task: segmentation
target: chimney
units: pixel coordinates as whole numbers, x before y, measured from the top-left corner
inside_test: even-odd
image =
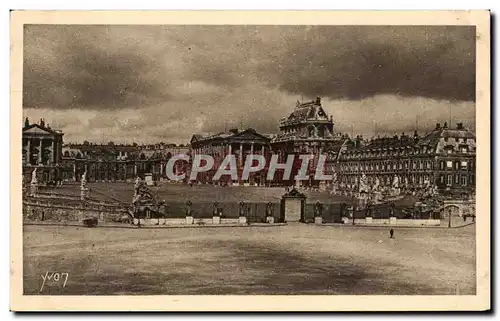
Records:
[[[446,122],[444,122],[443,128],[446,129],[448,128],[448,123]]]
[[[238,134],[239,130],[236,128],[232,128],[234,129],[230,129],[229,132],[233,134]]]
[[[463,130],[464,128],[463,123],[459,122],[461,123],[457,123],[457,129],[459,130]]]
[[[319,106],[321,106],[321,98],[318,96],[316,99],[316,100],[315,104]]]
[[[440,129],[441,128],[441,124],[440,123],[436,123],[436,125],[435,129]]]
[[[418,140],[419,136],[417,131],[415,129],[414,134],[414,139],[417,140]]]
[[[29,119],[27,116],[25,120],[25,125],[23,126],[28,127],[30,125],[29,120]]]

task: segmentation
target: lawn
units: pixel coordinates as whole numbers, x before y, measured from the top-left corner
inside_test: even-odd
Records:
[[[286,226],[272,227],[140,229],[86,228],[46,226],[24,226],[24,294],[98,295],[127,294],[345,294],[421,294],[457,294],[475,294],[475,225],[454,229],[395,229],[395,239],[388,239],[388,228],[339,227],[292,224]],[[52,279],[45,282],[41,294],[42,276],[47,272],[69,273],[65,287]]]

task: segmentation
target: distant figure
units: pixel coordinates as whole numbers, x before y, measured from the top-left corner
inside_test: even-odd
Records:
[[[390,237],[391,239],[394,238],[394,229],[391,229],[390,232]]]

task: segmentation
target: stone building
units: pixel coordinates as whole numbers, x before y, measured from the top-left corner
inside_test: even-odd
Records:
[[[157,181],[167,179],[166,166],[168,161],[174,154],[181,153],[189,153],[189,146],[165,145],[148,145],[140,146],[136,144],[127,145],[110,143],[106,144],[94,144],[86,142],[82,144],[69,144],[64,146],[62,154],[63,174],[64,181],[79,181],[83,173],[87,171],[87,181],[91,182],[100,181],[125,181],[132,182],[138,176],[143,178],[147,175],[151,175],[153,180]],[[186,164],[181,161],[176,161],[174,168],[174,173],[179,174],[186,171]]]
[[[427,188],[437,188],[440,192],[463,193],[471,193],[475,186],[475,135],[462,126],[460,122],[455,129],[450,129],[446,123],[442,126],[438,123],[434,130],[422,137],[415,132],[412,136],[403,134],[400,136],[377,138],[365,142],[361,137],[348,141],[345,148],[340,155],[337,167],[338,184],[340,189],[355,190],[358,186],[361,175],[365,174],[369,184],[373,185],[377,183],[383,188],[390,188],[396,181],[401,190],[409,192]]]
[[[325,186],[331,182],[318,181],[314,178],[320,155],[327,155],[325,162],[331,164],[335,162],[345,142],[345,138],[341,134],[335,133],[333,118],[328,116],[322,107],[320,96],[315,100],[303,103],[298,101],[295,108],[287,118],[281,119],[279,126],[280,133],[271,141],[271,146],[273,153],[278,153],[280,163],[285,163],[288,155],[295,155],[295,165],[289,180],[282,177],[283,172],[278,172],[278,178],[275,184],[289,186],[293,185],[302,186]],[[294,178],[302,164],[298,156],[302,154],[308,154],[314,156],[309,163],[308,174],[310,180],[304,181],[295,181]],[[324,174],[332,175],[332,166],[325,166]]]
[[[62,181],[61,171],[63,136],[61,131],[52,129],[47,122],[42,118],[39,123],[30,124],[29,118],[26,118],[22,131],[22,155],[23,177],[23,183],[30,182],[32,170],[37,167],[38,181],[43,184],[50,183],[56,183]]]
[[[224,132],[211,135],[203,135],[197,134],[193,135],[190,142],[192,155],[193,159],[198,154],[209,155],[214,158],[214,165],[211,170],[197,174],[197,183],[213,183],[212,179],[224,158],[228,155],[235,155],[237,165],[238,181],[233,181],[229,175],[222,176],[220,180],[215,183],[219,185],[250,185],[254,186],[269,185],[266,181],[267,167],[270,157],[270,139],[267,135],[259,134],[254,129],[250,128],[245,130],[232,129],[228,132]],[[257,172],[250,173],[248,180],[241,180],[244,163],[247,155],[262,155],[266,160],[266,168]]]

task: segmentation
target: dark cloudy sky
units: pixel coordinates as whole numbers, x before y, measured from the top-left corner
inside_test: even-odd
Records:
[[[65,131],[65,141],[78,142],[85,140],[100,142],[166,142],[187,143],[193,133],[217,132],[240,124],[267,133],[277,132],[277,121],[292,111],[298,98],[311,99],[320,94],[327,112],[334,116],[338,131],[351,133],[351,123],[356,133],[372,136],[376,123],[379,134],[408,132],[414,129],[417,117],[420,130],[428,130],[438,122],[448,121],[450,106],[454,122],[462,121],[471,129],[475,129],[475,28],[456,26],[411,27],[403,26],[179,26],[29,25],[25,27],[24,44],[23,114],[33,119],[44,117],[51,126]]]

